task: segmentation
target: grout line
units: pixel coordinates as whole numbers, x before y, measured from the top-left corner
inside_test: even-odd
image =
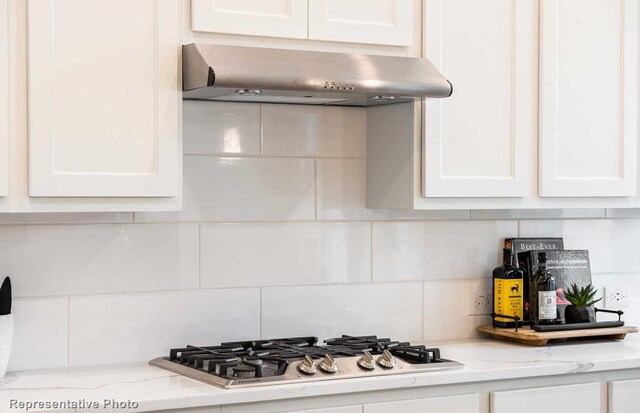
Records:
[[[373,222],[370,222],[370,279],[371,283],[374,283],[374,252],[373,248],[374,240],[374,229]]]
[[[198,262],[198,289],[202,289],[202,236],[201,234],[202,224],[198,224],[198,249],[197,247],[198,255],[197,253],[198,257],[197,256]]]
[[[291,284],[257,285],[222,286],[216,287],[174,289],[152,290],[103,291],[77,293],[52,295],[17,296],[13,299],[38,299],[62,297],[62,296],[70,298],[77,297],[110,296],[149,295],[156,295],[173,293],[206,292],[229,292],[241,290],[253,290],[269,288],[296,288],[329,287],[360,286],[370,286],[372,283],[368,280],[360,280],[362,281],[343,282],[321,283]],[[393,285],[422,283],[426,281],[443,281],[449,279],[426,280],[420,279],[377,281],[373,283],[375,285]],[[455,278],[452,280],[469,280],[484,279],[489,277],[478,277],[474,278]],[[638,274],[638,272],[632,272],[627,274]],[[599,273],[602,274],[615,274],[613,273]]]
[[[260,138],[259,136],[260,142],[259,141],[260,150],[260,156],[261,158],[264,153],[264,143],[263,122],[263,104],[260,104],[259,122],[260,126]]]
[[[309,160],[318,158],[321,159],[350,160],[366,160],[366,157],[348,156],[334,156],[312,155],[273,155],[251,154],[229,153],[202,154],[192,153],[184,153],[183,156],[188,157],[224,158],[241,158],[252,159],[259,158],[270,159],[282,159],[286,160],[295,159],[305,159]]]
[[[426,340],[425,321],[425,315],[426,311],[425,304],[426,306],[425,297],[426,282],[424,280],[422,283],[422,298],[421,296],[422,302],[422,312],[421,317],[422,323],[421,327],[422,341]]]
[[[314,158],[314,220],[318,222],[318,160]]]
[[[64,222],[26,222],[22,221],[12,222],[6,221],[0,222],[0,228],[11,226],[111,226],[118,225],[122,226],[135,225],[176,225],[199,224],[270,224],[323,223],[404,223],[449,222],[481,222],[500,221],[509,222],[518,221],[518,226],[523,221],[558,221],[562,220],[573,221],[585,221],[604,220],[604,217],[560,217],[552,218],[548,217],[536,218],[483,218],[451,217],[435,218],[427,217],[423,218],[409,217],[388,217],[390,218],[373,219],[369,218],[357,219],[278,219],[246,220],[241,219],[219,220],[168,220],[124,221]],[[606,218],[608,220],[640,220],[640,217]]]
[[[263,328],[263,313],[264,315],[263,306],[263,288],[260,288],[259,293],[259,312],[258,316],[259,320],[259,335],[261,339],[262,339],[264,335]]]
[[[70,354],[71,332],[70,319],[71,315],[70,300],[71,296],[66,296],[67,304],[67,336],[66,351],[67,349],[66,356],[66,361],[65,365],[67,368],[70,364]]]
[[[427,218],[423,219],[409,218],[390,218],[388,219],[320,219],[316,220],[312,219],[296,219],[288,220],[284,219],[272,220],[222,220],[218,221],[214,220],[208,220],[192,221],[188,220],[182,221],[151,221],[137,222],[136,225],[175,224],[279,224],[312,223],[316,222],[321,223],[413,223],[436,222],[471,222],[465,218],[440,218],[431,219]],[[516,221],[514,220],[475,220],[478,221]],[[77,225],[75,224],[36,224],[39,225]],[[128,224],[119,224],[123,226]],[[96,225],[94,224],[85,224],[88,225]]]

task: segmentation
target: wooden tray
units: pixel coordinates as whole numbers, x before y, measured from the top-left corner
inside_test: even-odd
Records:
[[[528,326],[520,327],[517,332],[512,328],[500,328],[489,325],[478,326],[478,331],[498,339],[508,340],[535,346],[546,346],[549,340],[554,340],[576,338],[604,338],[618,340],[623,340],[628,333],[636,333],[639,331],[638,327],[628,326],[608,328],[587,329],[545,332],[538,332],[534,331]]]

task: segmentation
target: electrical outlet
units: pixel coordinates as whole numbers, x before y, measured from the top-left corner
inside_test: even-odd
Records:
[[[468,308],[467,315],[489,315],[492,311],[492,298],[491,294],[484,292],[479,293],[469,293],[468,298]]]
[[[628,286],[624,287],[618,286],[614,286],[610,287],[604,287],[604,306],[607,308],[617,309],[629,306],[630,293],[630,289]]]

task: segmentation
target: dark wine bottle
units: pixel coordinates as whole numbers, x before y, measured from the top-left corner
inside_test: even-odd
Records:
[[[505,248],[503,251],[503,265],[498,267],[493,270],[493,313],[511,316],[518,316],[521,323],[523,319],[523,294],[524,290],[523,277],[523,271],[514,266],[514,254],[512,250]],[[492,324],[497,327],[515,327],[515,321],[508,319],[499,317],[495,317]]]
[[[538,257],[539,267],[532,280],[530,291],[532,305],[531,306],[532,313],[531,316],[531,322],[534,324],[543,325],[554,324],[556,320],[557,316],[556,285],[556,281],[551,272],[547,270],[547,256],[546,252],[539,252]]]

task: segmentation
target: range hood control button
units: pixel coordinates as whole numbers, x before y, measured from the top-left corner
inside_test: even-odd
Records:
[[[237,94],[241,96],[254,96],[259,95],[262,93],[261,90],[255,89],[239,89],[241,90],[237,90],[236,93]]]

